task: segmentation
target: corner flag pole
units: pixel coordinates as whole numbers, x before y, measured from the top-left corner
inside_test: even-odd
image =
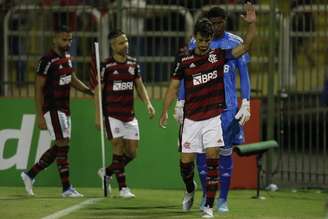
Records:
[[[98,92],[99,97],[98,101],[99,107],[100,125],[101,137],[101,141],[102,159],[102,166],[104,171],[106,167],[105,164],[105,151],[104,136],[103,117],[102,98],[101,85],[100,66],[99,46],[99,44],[100,43],[96,42],[94,44],[95,51],[96,65],[97,74],[98,90],[95,92]],[[107,189],[106,174],[104,174],[103,180],[104,196],[107,197]]]

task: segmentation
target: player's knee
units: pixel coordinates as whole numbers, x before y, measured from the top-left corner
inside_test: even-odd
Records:
[[[206,151],[206,158],[214,159],[218,158],[219,152],[219,148],[214,147],[212,148],[207,148]]]
[[[124,144],[124,142],[122,138],[116,138],[111,140],[111,145],[112,143],[113,149],[115,149],[113,148],[117,149],[119,148],[123,150]]]
[[[194,162],[192,162],[184,163],[180,161],[180,171],[181,177],[185,180],[193,177],[194,169]]]
[[[223,147],[225,148],[221,148],[220,151],[220,156],[231,156],[233,151],[233,150],[230,146],[229,148]]]

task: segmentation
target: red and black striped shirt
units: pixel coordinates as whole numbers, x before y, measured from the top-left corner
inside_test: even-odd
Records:
[[[171,78],[180,80],[184,79],[185,95],[185,99],[184,112],[185,118],[195,121],[205,120],[219,115],[225,108],[225,103],[224,82],[223,78],[224,74],[224,65],[227,58],[232,58],[231,50],[212,49],[206,55],[196,55],[193,49],[186,54],[180,55],[177,58],[175,68]]]
[[[69,54],[67,54],[63,57],[59,56],[55,51],[51,50],[39,60],[39,64],[37,68],[37,74],[46,77],[45,85],[43,89],[44,101],[42,108],[43,112],[44,113],[51,110],[59,110],[64,112],[69,115],[70,113],[69,100],[70,102],[70,91],[71,75],[74,71],[72,65],[71,58]]]
[[[104,63],[102,63],[101,69],[102,79],[104,86],[102,94],[103,102],[103,112],[104,116],[110,116],[120,120],[126,122],[133,120],[134,116],[134,83],[137,78],[140,78],[140,68],[136,61],[136,59],[128,56],[126,62],[122,63],[115,61],[113,57],[108,58]]]

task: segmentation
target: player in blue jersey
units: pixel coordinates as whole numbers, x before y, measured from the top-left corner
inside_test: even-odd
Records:
[[[225,146],[220,152],[219,162],[220,182],[220,194],[217,200],[217,207],[219,212],[228,212],[227,198],[229,190],[233,165],[232,162],[232,146],[244,143],[244,137],[242,127],[250,118],[250,105],[249,101],[250,97],[250,84],[247,64],[250,60],[249,54],[245,54],[237,59],[230,60],[225,64],[224,69],[225,96],[227,109],[221,114],[221,121]],[[215,34],[210,46],[214,48],[230,49],[234,48],[243,42],[241,38],[231,33],[225,31],[226,13],[221,7],[213,7],[207,14],[208,19],[213,23]],[[203,207],[206,193],[206,179],[207,169],[204,154],[197,154],[197,164],[203,192],[203,198],[201,204],[201,208]],[[184,91],[184,83],[180,83],[179,93],[174,116],[179,123],[183,120]],[[242,103],[238,111],[237,94],[235,84],[237,70],[239,71]],[[195,39],[192,39],[188,45],[189,49],[195,48]]]

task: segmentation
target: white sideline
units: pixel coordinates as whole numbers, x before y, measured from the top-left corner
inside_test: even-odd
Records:
[[[59,211],[45,217],[41,218],[42,219],[57,219],[65,216],[88,205],[95,204],[95,203],[100,201],[104,199],[105,198],[91,198],[93,199],[88,199],[76,205],[74,205],[70,207]]]

